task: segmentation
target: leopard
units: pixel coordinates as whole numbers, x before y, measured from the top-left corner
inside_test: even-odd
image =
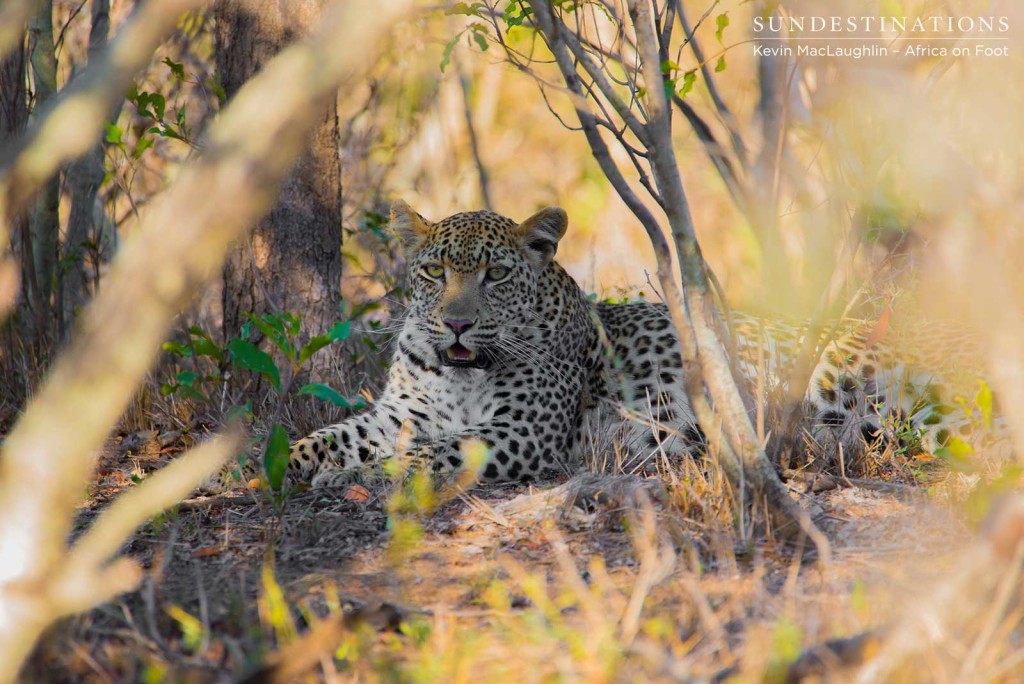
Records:
[[[355,472],[401,454],[414,454],[438,472],[457,472],[473,466],[481,482],[532,481],[572,467],[597,430],[615,430],[640,463],[658,453],[690,453],[704,444],[704,436],[684,389],[684,370],[675,328],[666,306],[656,301],[596,302],[553,257],[568,228],[568,214],[559,207],[545,207],[520,222],[490,211],[460,212],[434,223],[401,200],[391,205],[390,228],[401,242],[409,279],[409,303],[394,342],[394,352],[383,391],[367,410],[314,432],[290,446],[288,478],[317,487],[343,486]],[[901,358],[887,340],[878,341],[878,322],[850,321],[823,344],[804,396],[812,431],[829,431],[847,439],[879,439],[895,415],[917,437],[923,451],[936,451],[953,439],[965,439],[977,421],[930,366]],[[729,349],[742,386],[775,385],[785,382],[808,327],[733,311]],[[466,445],[473,442],[484,445],[485,462],[469,464]]]

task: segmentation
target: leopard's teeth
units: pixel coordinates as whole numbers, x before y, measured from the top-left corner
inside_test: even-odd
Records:
[[[477,352],[463,348],[458,351],[452,348],[446,350],[448,358],[452,360],[463,361],[475,361],[477,357]]]

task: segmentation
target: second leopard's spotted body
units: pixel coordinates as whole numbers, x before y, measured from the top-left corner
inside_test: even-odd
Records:
[[[490,455],[480,474],[487,481],[531,479],[574,460],[594,428],[628,412],[654,419],[644,428],[642,419],[619,431],[639,458],[658,450],[683,452],[701,437],[685,394],[676,338],[664,306],[650,303],[594,304],[552,256],[568,225],[564,210],[547,208],[520,223],[488,211],[460,213],[433,224],[399,201],[392,209],[391,225],[404,241],[410,272],[411,297],[384,392],[368,411],[321,430],[293,444],[289,469],[293,478],[325,487],[346,481],[353,470],[401,452],[428,453],[437,469],[458,469],[464,464],[460,447],[469,437],[483,441]],[[874,436],[893,413],[921,430],[923,448],[931,450],[973,424],[930,367],[915,368],[871,340],[872,326],[860,325],[829,343],[813,373],[806,399],[813,413],[811,424],[845,435]],[[735,330],[738,367],[749,380],[763,369],[762,385],[778,384],[799,341],[799,330],[740,316]]]

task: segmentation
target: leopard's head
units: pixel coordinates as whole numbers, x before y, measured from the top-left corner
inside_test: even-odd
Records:
[[[404,242],[410,275],[411,301],[402,334],[429,347],[444,365],[467,368],[484,368],[514,350],[502,347],[506,335],[537,324],[535,310],[539,278],[552,261],[559,241],[568,227],[565,210],[554,207],[545,208],[520,223],[489,211],[459,213],[435,223],[425,219],[399,200],[391,208],[391,226]]]

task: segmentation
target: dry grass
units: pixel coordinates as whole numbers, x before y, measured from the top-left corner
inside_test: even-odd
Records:
[[[812,644],[889,625],[940,581],[970,537],[963,514],[922,489],[883,491],[845,485],[799,496],[801,504],[818,519],[834,550],[827,566],[799,550],[737,534],[722,476],[704,462],[660,463],[661,476],[591,474],[538,486],[474,487],[446,501],[411,487],[370,487],[367,501],[348,500],[346,491],[300,491],[282,500],[242,485],[218,497],[192,499],[141,529],[127,547],[150,571],[142,591],[58,625],[38,648],[25,675],[32,681],[212,680],[249,673],[310,627],[352,608],[396,605],[403,623],[396,633],[350,624],[332,658],[316,659],[316,678],[334,681],[616,681],[704,681],[729,674],[741,681],[782,681],[786,666]],[[83,528],[112,497],[185,446],[155,432],[109,444],[75,529]],[[1014,639],[1022,613],[1017,595],[996,614],[970,681],[1012,681],[1024,674],[1023,654]],[[956,681],[978,632],[943,636],[958,648],[938,654],[906,681]]]

